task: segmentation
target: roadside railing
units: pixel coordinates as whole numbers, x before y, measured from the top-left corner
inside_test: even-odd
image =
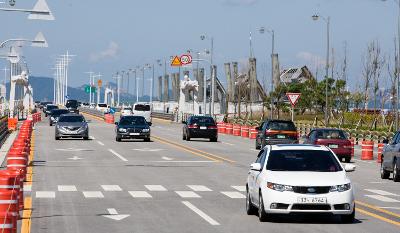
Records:
[[[3,145],[3,144],[7,137],[9,133],[8,126],[8,117],[2,117],[0,120],[0,146]]]
[[[156,112],[152,112],[151,115],[154,118],[168,120],[174,121],[174,114],[168,113]]]
[[[82,107],[78,108],[79,111],[83,113],[85,113],[96,116],[102,118],[104,118],[104,113],[95,109],[88,108]]]

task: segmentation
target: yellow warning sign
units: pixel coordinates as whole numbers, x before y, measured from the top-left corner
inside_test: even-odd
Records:
[[[177,56],[175,56],[171,63],[171,66],[182,66],[182,64],[180,58]]]

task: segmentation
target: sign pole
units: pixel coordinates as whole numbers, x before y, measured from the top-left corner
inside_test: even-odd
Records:
[[[294,106],[292,104],[292,109],[291,107],[292,113],[292,122],[294,122]]]

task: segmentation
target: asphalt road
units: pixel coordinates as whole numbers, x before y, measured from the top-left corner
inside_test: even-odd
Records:
[[[100,232],[108,233],[185,232],[308,232],[373,232],[390,233],[400,232],[400,184],[389,180],[382,181],[379,176],[379,165],[374,161],[363,161],[356,159],[357,170],[350,175],[356,190],[357,207],[356,222],[352,224],[341,224],[339,218],[328,216],[297,216],[279,217],[274,222],[260,223],[256,216],[248,216],[245,212],[245,184],[249,164],[255,161],[257,154],[252,140],[221,134],[218,142],[214,143],[203,140],[195,140],[188,142],[182,140],[181,125],[158,120],[154,120],[152,130],[152,142],[132,141],[119,143],[115,141],[114,126],[91,118],[90,129],[91,140],[54,140],[54,127],[49,126],[47,120],[37,125],[35,132],[35,148],[33,168],[33,182],[26,186],[26,195],[32,197],[31,232],[45,233],[50,232]]]

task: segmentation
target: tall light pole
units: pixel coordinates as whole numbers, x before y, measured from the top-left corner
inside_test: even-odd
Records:
[[[265,29],[265,27],[261,27],[258,31],[262,34],[264,34],[266,30],[272,37],[272,44],[271,61],[271,82],[270,86],[271,90],[270,91],[271,97],[270,110],[271,108],[270,115],[270,119],[273,119],[273,100],[272,95],[274,87],[274,61],[273,56],[274,56],[275,38],[275,31],[272,29]]]
[[[325,73],[326,88],[325,93],[326,97],[325,110],[325,126],[328,126],[328,114],[329,110],[328,106],[328,80],[329,70],[329,66],[330,60],[329,62],[330,56],[330,18],[329,16],[326,18],[322,16],[317,15],[313,15],[312,18],[315,21],[321,18],[326,22],[327,26],[327,43],[326,62],[325,69],[326,75]]]
[[[54,17],[47,4],[45,0],[38,0],[33,9],[27,9],[7,8],[0,8],[1,11],[23,12],[30,13],[28,17],[28,19],[45,20],[54,20]]]
[[[90,71],[85,73],[88,74],[89,74],[89,104],[93,103],[92,102],[92,92],[91,94],[92,90],[92,76],[94,72]]]
[[[139,96],[138,81],[137,73],[140,69],[140,68],[138,65],[135,70],[135,78],[136,94],[136,103],[139,102]]]

